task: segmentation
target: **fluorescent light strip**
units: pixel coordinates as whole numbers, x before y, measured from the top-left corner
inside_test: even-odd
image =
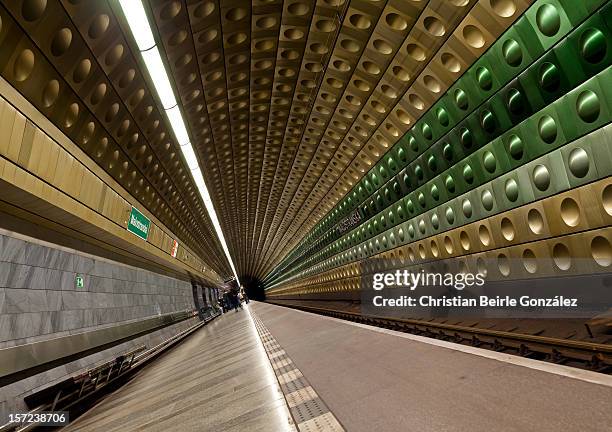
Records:
[[[188,144],[181,146],[181,149],[189,167],[193,175],[193,171],[199,167],[196,155],[190,143],[186,143]]]
[[[120,0],[120,3],[126,18],[129,17],[129,24],[135,40],[140,51],[148,50],[156,45],[155,40],[148,22],[147,16],[140,0]]]
[[[140,51],[153,83],[164,108],[166,110],[176,106],[177,104],[173,91],[157,46],[155,46],[145,51]]]
[[[232,270],[238,285],[240,284],[234,265],[202,173],[198,165],[197,158],[190,141],[183,117],[177,104],[175,96],[157,46],[141,0],[119,0],[119,2],[131,31],[140,51],[147,69],[163,106],[178,143],[191,171],[212,223]]]
[[[181,112],[177,104],[174,107],[166,110],[167,115],[174,133],[179,145],[183,146],[189,143],[189,137],[183,121]]]

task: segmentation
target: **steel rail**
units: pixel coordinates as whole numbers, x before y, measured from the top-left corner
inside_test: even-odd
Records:
[[[441,323],[415,319],[386,318],[321,307],[308,306],[282,302],[268,301],[268,303],[369,325],[448,341],[521,356],[554,363],[577,367],[607,374],[612,374],[612,345],[526,334]]]

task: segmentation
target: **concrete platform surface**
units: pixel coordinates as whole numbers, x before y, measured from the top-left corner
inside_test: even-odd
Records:
[[[415,340],[402,333],[370,328],[361,325],[269,304],[252,302],[251,311],[264,325],[346,430],[352,432],[393,431],[446,432],[605,431],[612,431],[612,377],[602,376],[600,385],[583,379],[599,379],[596,374],[496,353],[465,347],[477,353],[463,352],[460,345],[455,349]],[[512,362],[522,362],[526,367]]]

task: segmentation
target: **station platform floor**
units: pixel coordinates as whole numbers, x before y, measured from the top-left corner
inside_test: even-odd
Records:
[[[227,313],[193,335],[186,341],[140,372],[135,379],[109,396],[67,428],[74,431],[145,431],[170,430],[193,431],[350,431],[488,432],[523,431],[609,431],[612,424],[612,377],[485,350],[362,325],[265,303],[252,302],[243,311]]]
[[[296,431],[284,398],[249,313],[244,311],[226,313],[200,329],[180,344],[142,370],[128,383],[108,396],[91,409],[62,430],[79,432],[148,431],[216,431],[220,432],[255,431]]]

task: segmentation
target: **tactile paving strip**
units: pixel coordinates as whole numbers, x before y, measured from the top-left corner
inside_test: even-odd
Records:
[[[300,432],[344,432],[344,429],[336,418],[306,379],[301,372],[293,363],[291,359],[271,334],[254,312],[250,311],[252,317],[267,354],[278,380],[290,410]]]

